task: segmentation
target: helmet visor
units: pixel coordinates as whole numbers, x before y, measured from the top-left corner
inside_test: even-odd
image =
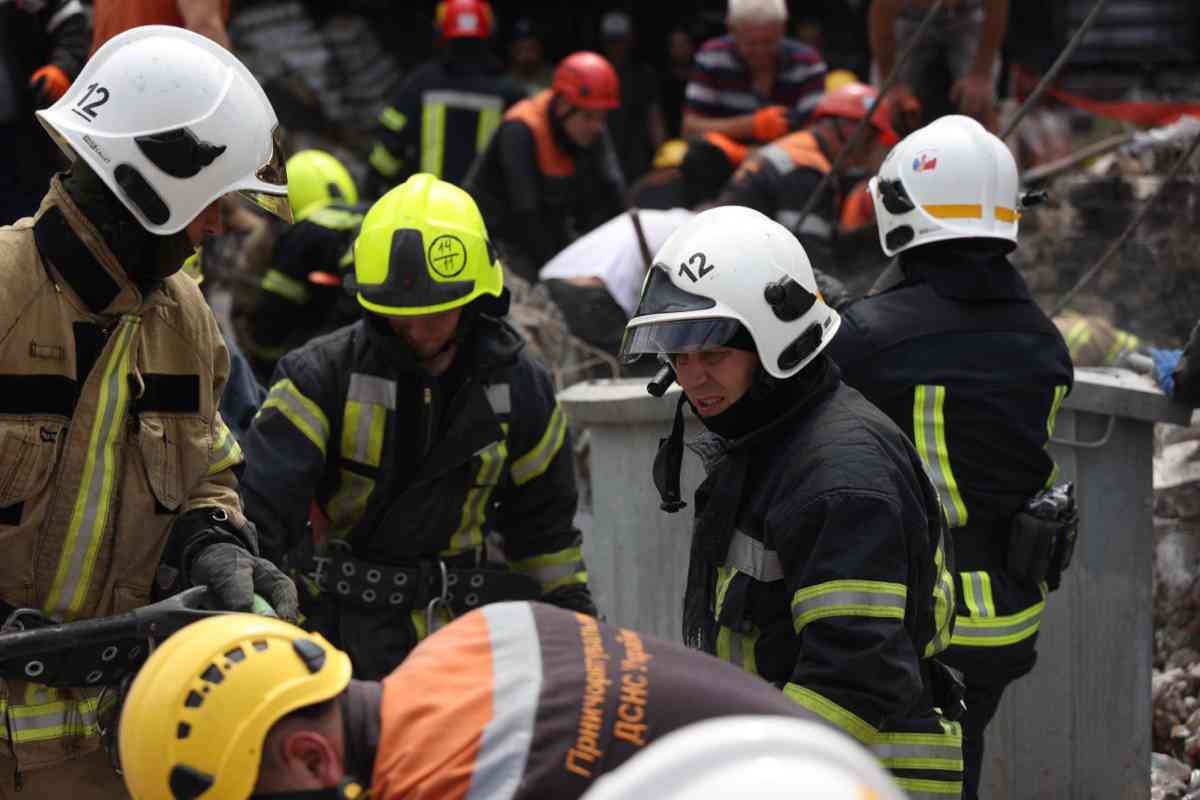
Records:
[[[286,159],[280,139],[279,127],[275,126],[272,131],[273,152],[271,158],[255,172],[255,176],[260,183],[272,187],[272,189],[250,190],[241,190],[239,194],[290,225],[295,220],[288,200],[287,185]]]
[[[645,324],[626,329],[618,357],[625,363],[631,363],[641,356],[647,354],[672,354],[698,352],[722,347],[737,335],[741,327],[739,321],[729,318],[709,318],[666,321]]]

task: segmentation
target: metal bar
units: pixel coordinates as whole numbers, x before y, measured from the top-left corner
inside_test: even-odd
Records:
[[[902,69],[908,62],[922,38],[945,3],[945,0],[935,0],[903,52],[897,60],[891,72],[879,90],[878,95],[863,118],[859,122],[849,140],[839,153],[828,172],[823,176],[805,204],[793,229],[793,233],[798,233],[805,221],[821,198],[846,158],[861,144],[867,127],[881,103],[897,81]]]
[[[1108,415],[1107,427],[1104,433],[1099,439],[1085,442],[1085,441],[1074,440],[1050,437],[1050,442],[1055,444],[1073,448],[1088,449],[1099,449],[1106,445],[1110,440],[1115,429],[1116,419],[1116,415]]]
[[[1167,186],[1190,160],[1200,145],[1200,134],[1198,134],[1185,152],[1162,179],[1152,196],[1147,200],[1126,229],[1101,256],[1098,260],[1055,305],[1051,316],[1059,314],[1070,302],[1081,289],[1089,283],[1119,250],[1144,220]]]
[[[1059,159],[1031,168],[1021,175],[1021,184],[1026,185],[1039,182],[1071,170],[1091,158],[1111,152],[1134,140],[1135,133],[1129,132],[1105,138],[1077,150]]]
[[[1108,0],[1097,0],[1096,4],[1048,71],[1043,76],[1033,91],[1026,99],[1013,118],[1009,120],[999,137],[1004,140],[1013,132],[1029,110],[1039,99],[1070,58],[1081,43],[1084,36],[1096,20]]]

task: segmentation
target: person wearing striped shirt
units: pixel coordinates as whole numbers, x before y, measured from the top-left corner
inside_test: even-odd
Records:
[[[707,41],[696,54],[691,78],[686,86],[682,125],[683,136],[688,137],[713,132],[724,134],[740,141],[769,142],[803,125],[824,92],[826,66],[817,50],[794,40],[783,38],[788,12],[784,0],[730,0],[727,15],[729,34]]]
[[[959,589],[954,636],[942,660],[965,673],[967,711],[963,721],[964,797],[976,798],[981,774],[984,729],[995,713],[1006,686],[1034,668],[1035,646],[1049,587],[1023,579],[1007,568],[1012,522],[1029,498],[1054,482],[1058,469],[1046,448],[1058,412],[1073,383],[1073,367],[1067,346],[1055,325],[1033,301],[1022,277],[1006,258],[1017,243],[1017,177],[1015,161],[1005,145],[971,118],[952,115],[914,133],[899,143],[871,184],[884,253],[896,257],[867,297],[843,310],[843,325],[828,350],[846,381],[882,410],[912,439],[938,491],[956,550]],[[930,192],[936,181],[949,192]],[[904,227],[917,230],[909,242]]]

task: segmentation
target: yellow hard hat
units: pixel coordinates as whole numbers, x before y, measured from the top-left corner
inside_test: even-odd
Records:
[[[298,152],[287,160],[288,196],[295,220],[300,221],[316,210],[336,200],[351,206],[358,202],[358,192],[352,176],[342,163],[334,156],[322,150],[310,149]]]
[[[474,200],[467,192],[428,173],[417,173],[379,199],[366,214],[354,246],[355,278],[347,282],[348,288],[356,290],[359,303],[369,311],[388,316],[413,316],[438,313],[466,305],[485,294],[499,298],[503,290],[502,268],[487,235],[485,224]]]
[[[861,83],[859,77],[852,71],[845,69],[837,69],[828,73],[825,80],[825,89],[826,93],[833,92],[842,87],[850,84]]]
[[[653,165],[655,169],[678,167],[682,162],[688,150],[688,142],[683,139],[678,138],[668,140],[661,145],[655,154]]]
[[[353,674],[349,657],[322,638],[281,620],[250,614],[230,614],[211,617],[187,626],[166,640],[150,657],[133,682],[120,719],[119,750],[126,786],[136,800],[164,800],[183,797],[248,798],[256,785],[265,737],[274,724],[292,711],[333,699],[346,688]]]

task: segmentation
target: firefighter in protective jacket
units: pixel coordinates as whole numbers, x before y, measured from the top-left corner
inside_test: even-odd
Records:
[[[1054,482],[1057,469],[1046,447],[1060,407],[1073,382],[1072,361],[1059,330],[1037,305],[1005,255],[1016,246],[1020,205],[1016,162],[1005,144],[972,118],[949,115],[910,135],[896,147],[871,183],[882,247],[887,256],[898,256],[867,297],[844,309],[844,323],[830,350],[847,380],[894,420],[911,437],[938,490],[955,545],[959,586],[956,628],[944,661],[965,674],[967,711],[964,720],[965,797],[976,797],[982,760],[984,728],[995,712],[1005,686],[1034,667],[1036,641],[1047,593],[1046,576],[1030,578],[1008,569],[1014,519],[1031,497]]]
[[[355,290],[365,318],[286,355],[277,367],[267,399],[244,443],[248,465],[243,484],[247,515],[259,526],[265,549],[309,575],[302,597],[309,624],[348,651],[360,676],[385,676],[430,629],[450,616],[499,599],[544,599],[577,610],[593,612],[574,517],[577,499],[567,424],[546,371],[522,352],[523,341],[504,320],[506,304],[501,267],[475,204],[465,192],[428,174],[417,174],[379,200],[368,213],[355,246]],[[326,530],[315,548],[307,525],[312,504]],[[502,537],[502,559],[487,542],[492,532]]]
[[[241,450],[217,410],[231,364],[220,331],[194,280],[178,271],[201,237],[219,227],[217,200],[231,191],[251,192],[286,216],[286,181],[272,131],[277,119],[265,95],[248,70],[221,46],[183,29],[147,25],[115,37],[97,51],[67,94],[37,117],[74,162],[69,172],[55,178],[36,215],[0,229],[0,536],[0,621],[19,609],[58,622],[123,613],[146,604],[154,592],[206,583],[227,608],[250,611],[255,590],[265,596],[282,616],[296,616],[296,589],[277,568],[257,555],[256,535],[242,515],[234,470],[242,461]],[[126,796],[100,738],[115,712],[114,692],[105,690],[105,670],[75,667],[44,676],[54,687],[37,682],[46,670],[0,675],[0,798],[22,789],[28,797],[121,798]]]
[[[947,670],[932,659],[950,643],[954,599],[953,564],[934,488],[926,478],[916,451],[895,425],[840,378],[838,369],[823,351],[838,330],[839,315],[820,299],[806,252],[788,230],[752,209],[725,205],[702,213],[677,230],[656,256],[622,346],[625,357],[652,352],[665,357],[683,389],[674,429],[656,457],[654,474],[667,510],[678,509],[683,406],[687,402],[709,431],[692,445],[709,472],[695,496],[696,514],[683,619],[685,641],[764,677],[801,705],[842,728],[876,751],[914,799],[958,793],[961,780],[960,728],[937,710],[954,711]]]

